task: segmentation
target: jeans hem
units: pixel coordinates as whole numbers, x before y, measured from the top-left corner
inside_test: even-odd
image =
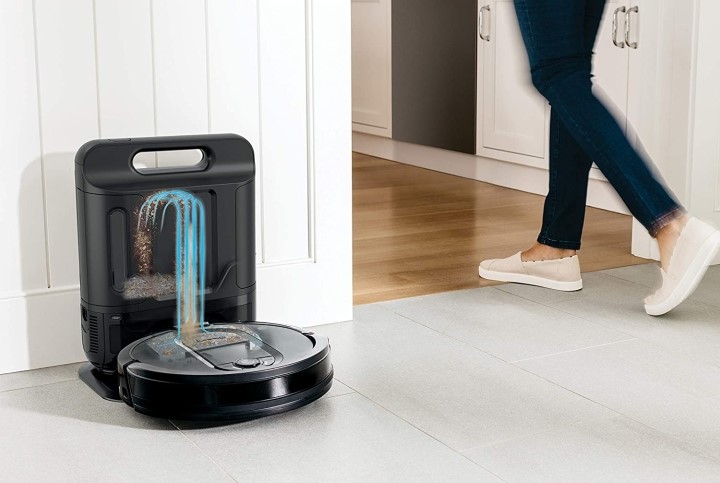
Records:
[[[649,234],[654,238],[656,238],[659,231],[673,221],[679,216],[686,213],[685,209],[681,207],[676,207],[671,210],[663,215],[654,220],[648,230]]]
[[[537,242],[554,248],[575,250],[579,250],[581,245],[580,242],[567,241],[555,240],[541,234],[537,237]]]

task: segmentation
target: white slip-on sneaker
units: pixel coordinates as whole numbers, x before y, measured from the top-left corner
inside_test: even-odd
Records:
[[[672,310],[688,298],[697,287],[720,248],[720,232],[709,225],[695,218],[690,218],[680,234],[669,262],[667,272],[661,268],[662,280],[662,285],[657,291],[645,299],[645,309],[648,314],[655,316],[662,315]]]
[[[578,255],[555,260],[533,261],[522,262],[521,251],[512,256],[504,259],[485,260],[480,263],[479,270],[480,277],[491,280],[518,283],[538,286],[561,291],[576,291],[582,289],[582,282]]]

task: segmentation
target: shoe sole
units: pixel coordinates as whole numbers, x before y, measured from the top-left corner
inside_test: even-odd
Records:
[[[701,247],[680,281],[673,291],[663,302],[653,305],[645,304],[645,309],[647,314],[653,316],[664,315],[685,301],[695,290],[703,278],[710,264],[720,250],[720,232],[715,232],[705,241]]]
[[[582,280],[567,282],[551,280],[546,278],[529,275],[501,272],[486,270],[479,266],[479,276],[485,279],[497,281],[523,284],[537,286],[554,290],[568,292],[577,291],[582,289]]]

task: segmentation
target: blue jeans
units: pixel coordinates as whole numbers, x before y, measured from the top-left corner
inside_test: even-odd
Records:
[[[594,161],[620,196],[632,214],[655,236],[657,231],[678,215],[683,209],[674,198],[655,177],[647,165],[629,143],[616,121],[603,104],[593,95],[591,78],[592,52],[606,0],[514,0],[518,20],[528,56],[533,85],[551,104],[549,168],[549,192],[545,202],[542,227],[538,239],[540,243],[558,248],[579,249],[584,220],[589,171]]]

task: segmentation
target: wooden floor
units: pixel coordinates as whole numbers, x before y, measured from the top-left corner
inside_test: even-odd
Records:
[[[353,169],[354,304],[361,304],[496,284],[482,279],[477,275],[477,265],[481,259],[506,257],[528,247],[535,239],[540,226],[544,197],[359,154],[353,154]],[[631,231],[631,217],[588,207],[580,261],[584,272],[646,263],[647,260],[630,255]]]

